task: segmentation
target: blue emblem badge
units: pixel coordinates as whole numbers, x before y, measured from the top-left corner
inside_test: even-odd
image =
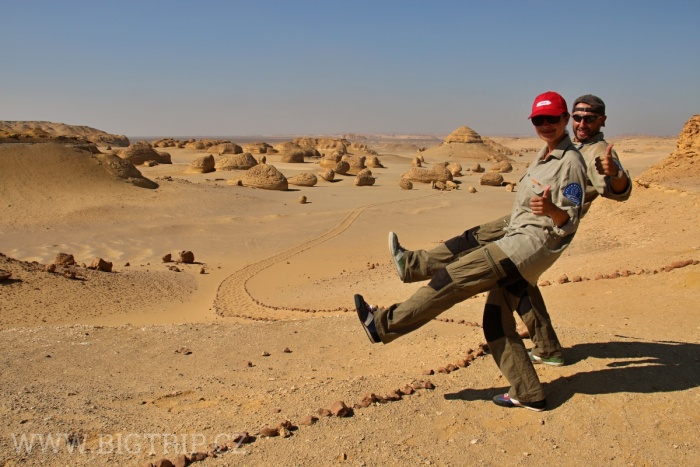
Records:
[[[577,206],[581,205],[583,197],[583,190],[580,184],[576,183],[570,183],[564,188],[563,193],[565,197]]]

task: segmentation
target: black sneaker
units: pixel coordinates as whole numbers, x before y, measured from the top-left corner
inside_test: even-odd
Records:
[[[399,277],[402,282],[405,282],[405,257],[404,253],[405,249],[400,246],[397,236],[394,232],[389,232],[388,242],[391,256],[393,262]]]
[[[498,395],[493,398],[493,402],[497,405],[508,408],[521,407],[534,411],[539,412],[544,411],[546,407],[546,400],[543,400],[535,402],[521,402],[517,400],[512,398],[507,393]]]
[[[374,312],[376,308],[366,303],[361,295],[357,294],[354,297],[355,307],[360,321],[368,337],[372,343],[380,343],[381,340],[376,330],[376,327],[374,321]]]

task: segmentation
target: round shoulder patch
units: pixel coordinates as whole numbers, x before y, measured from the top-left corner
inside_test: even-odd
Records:
[[[583,197],[583,190],[581,185],[577,183],[570,183],[564,188],[563,193],[564,197],[571,201],[574,205],[579,206],[581,205]]]

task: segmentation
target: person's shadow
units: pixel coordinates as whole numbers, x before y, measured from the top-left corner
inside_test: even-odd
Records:
[[[562,376],[548,383],[544,383],[549,410],[563,404],[575,394],[652,393],[682,391],[700,386],[700,344],[665,341],[643,342],[626,341],[624,342],[592,343],[579,344],[565,350],[565,358],[568,366],[592,358],[614,360],[604,365],[605,369],[579,372],[569,376]],[[507,391],[508,387],[503,388],[467,389],[443,396],[449,400],[482,400],[489,399],[496,394]]]

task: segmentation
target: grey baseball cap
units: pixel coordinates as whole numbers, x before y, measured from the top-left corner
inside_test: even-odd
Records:
[[[605,104],[602,99],[594,95],[588,94],[578,97],[574,102],[573,107],[573,111],[576,111],[577,104],[582,103],[590,105],[590,107],[585,110],[596,113],[605,116]]]

